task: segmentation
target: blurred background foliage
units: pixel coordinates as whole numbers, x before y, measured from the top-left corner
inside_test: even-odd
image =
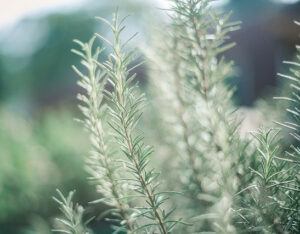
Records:
[[[72,41],[74,38],[86,41],[95,31],[105,33],[106,32],[94,18],[94,16],[110,17],[114,9],[119,6],[123,15],[132,14],[128,22],[130,32],[140,31],[137,43],[146,44],[151,25],[158,19],[165,16],[154,6],[160,6],[152,1],[125,0],[115,1],[84,1],[79,8],[41,13],[26,17],[9,27],[0,28],[0,178],[0,233],[50,233],[49,225],[58,209],[50,197],[55,194],[55,189],[59,188],[66,192],[75,188],[77,192],[76,198],[85,205],[96,197],[93,186],[88,185],[84,168],[84,158],[89,148],[87,137],[79,124],[72,120],[77,114],[75,97],[78,90],[74,74],[71,69],[71,64],[78,64],[78,58],[69,52],[74,45]],[[237,61],[237,71],[234,83],[238,87],[236,99],[240,105],[253,106],[258,97],[268,96],[277,84],[276,72],[280,70],[281,59],[290,59],[293,55],[294,44],[298,41],[298,30],[291,21],[299,19],[300,3],[286,4],[279,1],[275,2],[264,0],[225,0],[221,7],[233,9],[235,18],[243,21],[243,29],[233,35],[233,39],[239,44],[228,56]],[[110,233],[101,222],[94,226],[96,231],[101,229],[103,233]],[[140,80],[146,80],[145,70],[138,71]],[[152,122],[147,124],[155,126]]]

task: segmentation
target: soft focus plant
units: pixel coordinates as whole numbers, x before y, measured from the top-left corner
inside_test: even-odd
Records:
[[[247,139],[242,138],[239,130],[241,121],[232,101],[233,89],[226,81],[233,75],[233,62],[226,59],[225,52],[236,45],[230,41],[230,33],[239,29],[240,22],[232,22],[229,14],[220,13],[211,5],[213,0],[172,0],[169,12],[170,20],[158,37],[159,43],[145,50],[149,60],[150,78],[157,102],[153,102],[156,111],[165,128],[167,139],[163,139],[159,143],[171,148],[172,156],[167,154],[163,156],[170,164],[161,168],[171,175],[162,178],[153,165],[153,148],[147,145],[139,126],[146,103],[145,97],[136,83],[134,71],[141,64],[133,65],[137,58],[135,49],[131,50],[127,46],[135,35],[123,42],[122,33],[125,29],[125,18],[119,20],[118,13],[114,14],[112,22],[102,18],[97,18],[108,25],[113,35],[112,41],[97,33],[88,43],[75,41],[81,49],[71,50],[81,58],[81,66],[73,67],[79,78],[78,83],[82,90],[78,97],[82,114],[80,121],[90,135],[91,151],[86,163],[87,172],[100,197],[91,203],[92,207],[96,203],[106,204],[109,208],[100,216],[110,223],[115,233],[268,233],[299,233],[299,202],[300,198],[299,181],[299,149],[296,142],[300,139],[299,132],[300,101],[299,86],[300,74],[298,62],[290,62],[292,75],[279,75],[290,80],[290,96],[279,98],[290,102],[290,106],[287,110],[291,119],[278,124],[290,130],[296,143],[287,149],[283,145],[281,139],[284,135],[281,131],[273,129],[259,130]],[[59,204],[65,219],[59,219],[62,224],[61,233],[88,233],[83,220],[84,209],[71,203],[73,192],[65,199],[60,192]],[[98,37],[110,50],[97,46],[95,42]],[[175,199],[173,189],[182,192]],[[105,58],[98,59],[101,53],[108,54]],[[166,179],[168,184],[162,182]]]

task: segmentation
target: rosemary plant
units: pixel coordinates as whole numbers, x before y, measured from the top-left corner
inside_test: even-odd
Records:
[[[78,83],[83,90],[78,96],[83,117],[80,121],[90,134],[91,150],[86,166],[89,175],[101,197],[90,204],[101,202],[109,207],[106,218],[113,226],[115,233],[204,233],[300,233],[300,177],[299,173],[300,139],[300,47],[297,47],[298,54],[295,62],[285,62],[291,66],[291,75],[279,74],[290,82],[290,92],[288,96],[277,98],[288,102],[288,120],[278,124],[286,128],[294,139],[294,144],[287,149],[283,147],[280,130],[260,130],[254,134],[251,142],[240,137],[239,130],[239,120],[231,100],[233,89],[226,86],[226,79],[232,75],[233,63],[224,57],[224,52],[236,45],[228,41],[230,32],[239,29],[239,22],[230,22],[230,14],[221,14],[211,7],[212,0],[171,0],[170,17],[171,21],[163,34],[163,48],[159,48],[160,52],[146,51],[151,61],[151,77],[160,98],[156,107],[166,123],[171,123],[167,129],[169,139],[162,142],[170,142],[180,164],[172,174],[180,177],[180,189],[186,191],[178,204],[176,212],[188,218],[193,225],[176,225],[182,220],[175,218],[175,208],[170,208],[169,193],[162,189],[161,176],[151,165],[150,159],[154,149],[145,143],[144,134],[138,129],[146,101],[135,80],[134,69],[141,64],[133,65],[137,58],[135,51],[128,48],[128,44],[135,35],[122,43],[122,33],[125,29],[124,18],[120,20],[116,12],[111,23],[104,18],[97,18],[110,27],[113,37],[112,42],[98,33],[87,43],[75,40],[81,50],[71,50],[81,58],[81,64],[85,72],[73,66],[80,79]],[[89,232],[82,220],[84,210],[81,206],[72,204],[73,191],[66,199],[58,190],[59,199],[55,198],[65,218],[58,220],[62,227],[56,231],[63,233],[85,234]],[[111,48],[109,54],[103,59],[98,57],[106,54],[103,48],[95,47],[95,41],[97,37]],[[172,177],[169,184],[178,184]],[[171,162],[176,159],[172,155]]]
[[[290,177],[290,181],[286,181],[285,185],[281,187],[288,196],[289,199],[286,200],[285,209],[283,214],[284,230],[290,231],[292,233],[296,233],[300,232],[300,196],[299,198],[300,190],[300,177],[299,173],[300,159],[300,149],[299,145],[300,141],[300,136],[299,134],[300,128],[300,60],[300,47],[296,45],[296,52],[297,50],[295,61],[287,61],[283,63],[290,65],[290,74],[286,75],[279,73],[278,75],[282,78],[286,79],[289,85],[288,90],[287,96],[283,97],[277,97],[274,99],[278,99],[288,103],[288,107],[286,108],[287,116],[287,120],[277,124],[285,128],[293,138],[295,142],[285,151],[285,156],[282,160],[287,164],[286,168]],[[300,26],[300,22],[295,22],[296,24]]]
[[[289,81],[289,91],[287,96],[274,98],[289,102],[287,110],[288,116],[288,120],[276,123],[288,130],[295,140],[295,145],[291,145],[288,149],[283,149],[283,142],[276,137],[282,132],[273,130],[261,131],[254,135],[258,141],[257,152],[256,156],[251,164],[250,170],[247,176],[252,175],[248,185],[239,193],[245,193],[242,195],[241,222],[246,230],[251,232],[270,233],[299,233],[299,196],[300,192],[299,181],[299,149],[298,144],[300,139],[298,134],[299,128],[299,105],[300,101],[299,94],[299,78],[300,80],[299,63],[300,59],[299,54],[300,50],[297,46],[297,54],[295,62],[284,62],[291,66],[291,75],[278,74]]]
[[[57,220],[62,227],[59,229],[52,230],[55,232],[65,233],[72,234],[88,234],[90,233],[86,227],[83,223],[83,218],[84,208],[78,204],[74,205],[72,200],[74,195],[75,191],[71,191],[66,198],[58,189],[57,191],[59,197],[58,198],[54,197],[53,198],[59,205],[61,211],[64,217],[65,218],[57,218]]]
[[[240,210],[245,210],[245,214],[241,213],[244,223],[247,227],[248,231],[258,231],[264,233],[283,233],[283,227],[280,225],[281,221],[280,209],[285,206],[284,201],[288,199],[288,196],[282,188],[289,185],[293,180],[290,176],[287,169],[285,171],[285,161],[280,156],[282,153],[279,148],[277,137],[280,131],[270,130],[265,131],[261,130],[257,133],[252,135],[258,140],[257,155],[255,159],[255,163],[248,169],[254,174],[253,183],[242,191],[248,190],[246,195],[243,199],[242,204],[247,206]]]
[[[163,51],[163,59],[157,60],[164,65],[155,63],[155,70],[165,74],[168,79],[163,79],[155,72],[153,76],[153,82],[159,90],[158,92],[166,97],[167,108],[170,113],[165,117],[166,121],[174,114],[172,125],[178,126],[170,134],[177,137],[174,141],[178,149],[178,154],[186,163],[185,170],[181,170],[182,180],[193,199],[193,203],[198,204],[198,211],[210,218],[206,227],[197,227],[196,230],[206,228],[208,232],[214,230],[219,233],[232,233],[236,231],[232,223],[233,194],[238,190],[237,163],[243,156],[246,144],[241,141],[237,132],[239,124],[231,102],[232,91],[223,83],[232,73],[232,62],[228,61],[222,57],[222,53],[233,47],[234,43],[227,43],[229,33],[239,28],[239,22],[229,22],[230,14],[219,14],[210,6],[211,0],[173,0],[170,16],[173,22],[168,30],[167,39]]]
[[[149,158],[152,153],[152,147],[146,145],[143,140],[143,134],[138,130],[137,125],[141,116],[145,100],[144,94],[139,94],[138,88],[134,81],[135,75],[130,75],[131,71],[139,65],[129,67],[136,57],[133,51],[126,52],[126,45],[132,38],[125,43],[121,42],[121,33],[124,29],[123,23],[125,18],[119,21],[117,12],[111,23],[102,18],[98,18],[109,25],[113,33],[113,43],[97,33],[88,43],[83,43],[77,40],[74,41],[81,47],[81,51],[71,50],[82,58],[81,63],[86,70],[86,74],[82,73],[77,67],[73,66],[74,71],[80,76],[79,86],[83,88],[86,93],[77,95],[81,103],[79,107],[83,114],[82,123],[89,132],[92,145],[92,150],[87,163],[87,168],[91,179],[96,184],[97,190],[103,198],[93,202],[101,202],[112,208],[108,211],[114,217],[107,220],[117,224],[114,227],[116,232],[139,233],[160,233],[164,234],[171,233],[175,226],[181,220],[172,220],[171,217],[175,209],[168,209],[164,206],[169,197],[166,192],[160,190],[159,174],[149,166]],[[105,62],[99,62],[99,56],[103,50],[99,48],[94,50],[93,46],[96,36],[111,46],[113,51]],[[111,90],[105,88],[107,82],[112,86]],[[106,96],[106,103],[103,102]]]
[[[78,95],[78,98],[82,104],[79,107],[82,112],[84,117],[81,121],[89,132],[92,145],[92,150],[89,158],[87,161],[87,168],[90,175],[90,179],[95,182],[98,191],[104,198],[93,202],[101,202],[111,207],[110,211],[119,225],[127,230],[133,230],[132,221],[129,215],[129,206],[125,198],[125,194],[126,192],[118,182],[120,178],[119,174],[120,170],[119,164],[115,162],[114,153],[110,144],[109,135],[104,129],[104,120],[107,110],[106,105],[103,105],[103,93],[106,82],[106,74],[96,63],[102,50],[98,48],[93,53],[93,45],[96,37],[94,37],[87,43],[83,43],[77,40],[74,41],[81,47],[82,52],[74,49],[72,51],[81,57],[81,64],[87,69],[87,75],[82,74],[74,65],[73,67],[74,71],[78,74],[81,79],[77,84],[84,89],[86,93]]]
[[[142,133],[138,131],[137,126],[140,119],[145,101],[144,94],[139,94],[138,87],[133,83],[135,76],[129,73],[137,66],[129,67],[135,58],[135,50],[127,52],[125,50],[127,44],[131,39],[124,43],[121,42],[121,33],[124,29],[123,23],[125,18],[119,21],[118,14],[115,14],[112,24],[103,19],[100,19],[109,25],[113,33],[114,37],[113,44],[98,34],[98,36],[113,47],[113,51],[109,56],[109,60],[104,63],[98,63],[99,67],[103,68],[108,75],[108,80],[114,89],[110,92],[106,92],[110,110],[109,112],[110,118],[109,125],[115,131],[114,136],[119,146],[125,157],[124,163],[127,171],[130,176],[127,181],[138,196],[141,197],[142,206],[139,207],[135,206],[135,211],[134,215],[138,218],[144,218],[145,221],[141,221],[138,228],[134,230],[146,229],[149,233],[170,233],[178,221],[169,219],[175,209],[167,210],[163,207],[165,201],[169,199],[166,193],[159,190],[160,180],[158,179],[159,175],[154,169],[148,169],[149,157],[152,153],[152,148],[144,143]]]

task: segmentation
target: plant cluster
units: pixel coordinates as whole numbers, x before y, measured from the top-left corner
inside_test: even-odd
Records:
[[[282,126],[289,130],[291,136],[295,139],[294,144],[287,148],[283,147],[281,136],[283,131],[274,129],[261,129],[245,140],[239,133],[240,121],[232,101],[233,88],[228,87],[227,81],[233,74],[233,62],[226,59],[224,53],[236,45],[229,41],[231,32],[239,29],[240,22],[231,22],[229,14],[221,14],[211,6],[212,0],[171,0],[172,7],[168,11],[171,21],[166,26],[159,43],[154,43],[153,50],[146,51],[149,61],[150,78],[156,101],[154,107],[169,137],[161,142],[172,148],[172,155],[165,155],[169,160],[178,162],[175,167],[165,168],[173,175],[165,178],[171,181],[179,177],[175,189],[182,193],[178,197],[170,196],[176,192],[169,192],[160,175],[150,161],[154,151],[145,141],[139,126],[146,100],[135,81],[134,69],[140,65],[133,65],[137,58],[135,51],[126,47],[134,36],[122,43],[121,36],[125,28],[124,23],[125,18],[120,20],[116,12],[111,22],[98,18],[111,28],[113,41],[97,34],[87,43],[75,41],[81,49],[72,51],[81,57],[81,64],[87,72],[81,72],[79,68],[73,67],[80,78],[78,83],[84,92],[78,95],[83,118],[80,120],[90,135],[92,147],[86,166],[92,182],[102,198],[91,203],[100,203],[110,206],[104,217],[112,224],[115,232],[140,233],[300,233],[300,212],[299,156],[300,96],[299,92],[300,72],[300,54],[295,62],[285,62],[291,65],[291,75],[279,75],[289,80],[290,93],[285,97],[276,98],[289,102],[287,110],[288,120],[278,123],[278,127]],[[58,201],[66,218],[61,220],[66,229],[61,231],[67,233],[89,233],[81,221],[83,209],[79,206],[72,206],[72,192],[66,200],[62,195]],[[97,38],[112,48],[106,59],[100,61],[99,56],[105,49],[94,46]]]

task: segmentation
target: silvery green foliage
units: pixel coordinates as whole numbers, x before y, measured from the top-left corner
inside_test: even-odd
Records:
[[[219,233],[234,233],[235,229],[232,222],[233,195],[238,191],[239,183],[238,173],[243,173],[243,166],[237,162],[243,160],[246,144],[239,139],[238,128],[239,124],[231,102],[232,92],[223,82],[232,74],[232,62],[228,61],[222,57],[222,53],[235,45],[228,42],[229,33],[239,28],[239,22],[229,22],[230,14],[219,14],[210,6],[211,0],[173,0],[169,15],[172,21],[167,30],[166,41],[158,62],[154,64],[153,75],[153,82],[158,89],[161,96],[166,97],[166,108],[169,113],[165,114],[165,119],[172,122],[174,141],[178,154],[185,164],[185,168],[181,170],[182,181],[190,193],[195,203],[190,206],[199,207],[195,212],[201,214],[201,219],[208,219],[200,228],[195,225],[196,231],[215,231]],[[153,61],[157,62],[157,57],[153,57]],[[196,219],[195,223],[201,223]]]
[[[140,205],[134,204],[134,216],[137,217],[139,224],[134,231],[138,233],[170,233],[179,221],[170,219],[174,209],[166,209],[164,206],[169,197],[166,193],[160,190],[160,184],[159,173],[149,166],[149,158],[153,151],[152,147],[149,146],[144,143],[143,134],[138,130],[137,126],[140,119],[145,101],[144,94],[140,94],[138,87],[134,82],[135,74],[130,76],[130,72],[137,66],[129,67],[136,57],[134,50],[130,51],[126,51],[126,45],[131,39],[124,43],[121,42],[121,34],[125,27],[123,24],[124,19],[119,21],[118,14],[115,14],[112,23],[102,19],[110,27],[114,37],[113,42],[111,42],[100,35],[97,35],[112,47],[113,51],[106,62],[102,63],[98,63],[99,67],[105,70],[108,77],[109,84],[113,87],[112,91],[105,91],[109,108],[109,125],[114,131],[114,136],[117,144],[124,156],[123,162],[127,168],[122,169],[127,173],[128,177],[122,179],[128,183],[134,192],[133,196],[138,196]]]
[[[236,195],[241,197],[241,206],[238,212],[241,219],[236,223],[241,225],[241,231],[265,233],[299,233],[299,191],[299,159],[289,152],[285,152],[281,147],[282,143],[278,138],[279,130],[269,129],[271,130],[260,130],[253,135],[257,140],[256,154],[254,156],[253,161],[249,167],[248,176],[250,176],[249,183]]]
[[[264,233],[284,233],[283,220],[285,211],[289,209],[290,195],[286,193],[288,189],[294,187],[294,178],[291,177],[290,170],[293,166],[289,164],[282,151],[277,137],[280,132],[277,130],[272,129],[268,130],[260,130],[252,135],[257,139],[257,152],[253,163],[249,168],[249,174],[252,174],[251,184],[239,192],[244,193],[242,199],[240,212],[241,222],[248,231]]]
[[[110,134],[107,129],[103,129],[106,121],[107,108],[103,101],[104,97],[103,93],[105,85],[107,81],[107,74],[102,68],[97,65],[99,57],[102,51],[99,47],[95,48],[95,53],[93,46],[96,37],[93,37],[87,44],[76,40],[75,41],[80,47],[80,51],[72,49],[72,51],[81,57],[81,63],[86,70],[86,74],[84,74],[78,70],[74,65],[73,68],[80,78],[78,85],[84,89],[85,93],[78,94],[78,98],[81,103],[79,107],[82,112],[84,117],[81,121],[90,134],[90,140],[92,144],[92,149],[86,165],[90,178],[96,186],[97,191],[104,197],[94,202],[101,202],[111,207],[110,212],[112,214],[117,225],[116,229],[120,231],[124,228],[129,230],[133,229],[129,206],[125,197],[126,192],[119,181],[121,171],[120,164],[116,163],[116,159],[114,153],[110,140]]]
[[[71,234],[88,234],[90,233],[83,223],[83,218],[84,208],[80,205],[76,203],[75,205],[73,202],[73,198],[75,191],[71,191],[66,198],[59,190],[57,190],[58,196],[58,198],[54,197],[52,198],[59,204],[59,208],[63,216],[62,218],[57,218],[55,219],[59,222],[60,228],[58,229],[52,230],[55,232]]]
[[[283,148],[284,145],[282,140],[278,139],[277,135],[284,135],[280,131],[272,130],[261,130],[254,135],[257,140],[256,154],[253,161],[250,163],[248,175],[250,180],[238,194],[241,198],[241,207],[239,211],[241,219],[239,222],[242,226],[242,231],[265,233],[300,233],[300,215],[299,211],[300,207],[300,180],[299,169],[300,162],[299,155],[299,139],[300,113],[299,109],[300,99],[300,68],[300,57],[299,55],[300,49],[297,45],[297,51],[296,60],[292,62],[284,62],[291,66],[289,75],[279,74],[279,76],[286,79],[289,86],[287,96],[279,97],[274,98],[286,102],[288,119],[281,122],[276,122],[285,130],[287,130],[294,139],[294,144],[287,148]]]
[[[281,97],[277,97],[274,99],[278,99],[286,103],[288,107],[286,109],[288,119],[278,124],[286,129],[295,141],[286,152],[284,159],[287,165],[286,167],[288,171],[291,178],[291,182],[285,187],[285,192],[289,197],[288,203],[286,205],[287,207],[283,216],[285,224],[285,229],[293,233],[300,233],[300,196],[299,198],[300,190],[300,173],[299,175],[300,167],[300,137],[299,133],[300,129],[300,47],[296,45],[296,56],[294,61],[287,62],[289,61],[283,62],[290,66],[289,73],[287,75],[279,73],[278,75],[286,80],[288,84],[288,91],[286,96]],[[298,25],[300,25],[300,22],[294,22]]]
[[[139,94],[138,88],[134,81],[135,75],[129,73],[137,66],[129,67],[135,58],[135,53],[131,51],[127,52],[125,48],[130,39],[126,43],[121,43],[121,32],[125,29],[123,25],[124,19],[119,22],[118,14],[114,14],[113,23],[99,17],[99,19],[109,25],[113,33],[114,38],[112,42],[97,34],[99,38],[112,47],[112,52],[104,63],[97,60],[102,50],[98,48],[93,52],[94,37],[87,43],[75,41],[82,49],[72,51],[81,57],[81,63],[86,70],[86,75],[73,66],[75,71],[80,77],[79,85],[85,90],[85,94],[79,94],[78,98],[81,103],[80,108],[84,117],[81,121],[89,132],[93,148],[87,164],[88,171],[96,185],[99,192],[104,197],[94,202],[102,202],[112,207],[111,214],[115,217],[113,221],[117,221],[116,232],[125,231],[129,233],[170,233],[179,221],[170,219],[175,209],[166,209],[164,205],[169,198],[166,193],[159,189],[160,182],[158,173],[153,169],[149,168],[149,158],[153,148],[144,144],[142,133],[136,128],[141,116],[145,99],[143,94]],[[111,91],[105,90],[106,82],[113,87]],[[134,193],[127,194],[125,187],[133,189]],[[129,197],[134,197],[130,203],[130,208],[128,202]],[[105,95],[107,105],[103,103]],[[120,157],[119,153],[123,153],[124,157]],[[112,134],[115,140],[110,139]]]
[[[169,12],[171,22],[167,25],[160,43],[159,52],[147,51],[152,63],[151,76],[157,90],[159,101],[156,107],[169,125],[166,135],[173,151],[178,157],[173,156],[168,160],[181,162],[176,171],[172,173],[170,184],[179,184],[173,179],[180,176],[180,186],[185,192],[185,197],[180,197],[176,212],[188,218],[193,225],[177,225],[182,219],[173,219],[175,209],[170,208],[168,193],[162,190],[160,174],[150,166],[150,157],[154,150],[144,142],[144,135],[138,128],[145,102],[145,95],[141,94],[132,71],[139,65],[131,66],[136,58],[135,50],[130,50],[127,45],[133,37],[123,43],[120,36],[125,29],[124,19],[119,20],[118,13],[114,15],[112,22],[98,18],[110,27],[113,37],[111,41],[98,34],[87,43],[76,41],[81,49],[72,51],[81,57],[81,65],[85,68],[85,73],[73,66],[80,79],[78,83],[85,91],[78,96],[83,117],[81,121],[90,135],[92,150],[86,164],[90,177],[102,198],[93,202],[100,202],[109,206],[109,220],[114,224],[115,232],[138,233],[253,233],[300,233],[300,177],[299,173],[300,139],[299,129],[300,111],[300,47],[295,62],[285,62],[291,65],[291,75],[279,74],[290,82],[290,92],[288,96],[277,98],[289,102],[287,110],[290,119],[279,124],[288,129],[296,143],[287,149],[283,148],[279,136],[282,132],[275,130],[260,130],[254,134],[255,143],[241,139],[239,133],[239,122],[232,103],[232,90],[225,85],[226,78],[232,75],[233,63],[226,60],[222,54],[235,45],[228,42],[229,33],[239,28],[239,23],[230,22],[230,14],[221,14],[211,7],[212,0],[172,0],[172,6]],[[73,192],[66,198],[59,192],[60,199],[56,199],[65,218],[58,219],[62,226],[61,233],[89,233],[82,221],[83,208],[72,203]],[[103,50],[93,46],[96,36],[111,47],[110,53],[106,59],[99,61],[99,56]]]

